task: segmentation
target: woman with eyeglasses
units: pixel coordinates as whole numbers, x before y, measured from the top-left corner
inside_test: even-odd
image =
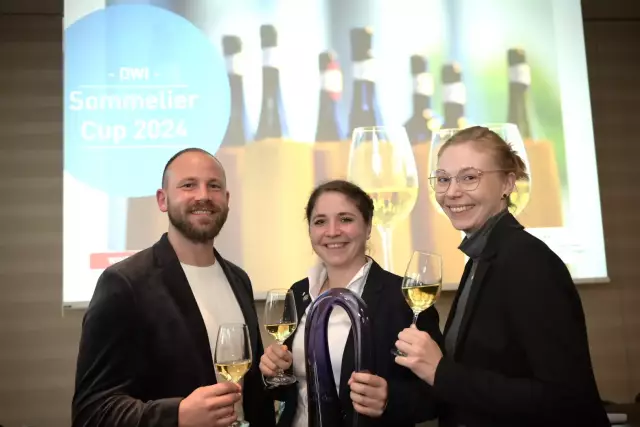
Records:
[[[438,169],[429,177],[438,202],[456,229],[467,234],[458,248],[469,257],[445,326],[443,352],[428,333],[410,327],[401,331],[396,346],[408,356],[395,358],[398,364],[407,367],[431,386],[433,395],[442,404],[439,409],[440,425],[444,427],[519,426],[608,426],[609,422],[600,400],[591,364],[584,314],[579,296],[568,270],[563,262],[545,243],[528,233],[508,211],[516,181],[528,179],[524,162],[499,135],[484,127],[471,127],[458,132],[443,145],[438,154]]]

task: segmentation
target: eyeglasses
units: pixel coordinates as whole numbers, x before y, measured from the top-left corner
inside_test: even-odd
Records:
[[[487,173],[502,172],[507,172],[504,170],[497,170],[483,171],[475,169],[466,169],[453,177],[440,170],[434,172],[429,178],[430,185],[436,193],[444,193],[449,189],[452,179],[455,179],[459,188],[464,191],[474,191],[479,185],[482,175]]]

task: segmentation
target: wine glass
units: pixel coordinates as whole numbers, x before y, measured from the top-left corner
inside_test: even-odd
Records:
[[[296,328],[298,323],[296,306],[293,292],[289,289],[273,289],[268,291],[265,302],[264,323],[266,331],[282,346],[288,337],[292,335]],[[279,369],[275,377],[266,378],[267,383],[274,386],[288,385],[296,382],[295,376],[289,374],[285,374]]]
[[[418,176],[416,163],[406,130],[403,126],[377,126],[354,128],[350,150],[348,179],[363,188],[371,197],[374,203],[373,223],[380,233],[383,247],[383,263],[386,270],[393,271],[391,252],[392,248],[392,232],[394,227],[409,216],[416,203],[418,192]]]
[[[496,133],[512,146],[513,150],[522,158],[529,173],[531,169],[521,134],[517,126],[509,123],[482,124],[481,125]],[[438,169],[438,154],[443,145],[455,134],[464,129],[460,128],[448,128],[441,129],[433,133],[430,156],[429,177]],[[516,180],[515,191],[511,193],[511,200],[514,205],[511,212],[515,216],[519,215],[525,208],[529,201],[531,188],[531,175],[528,181],[524,180]],[[445,215],[441,208],[435,199],[435,192],[432,188],[429,192],[432,203],[435,205],[439,213]]]
[[[219,326],[215,351],[215,358],[214,363],[216,372],[227,381],[238,384],[243,377],[248,371],[252,363],[252,353],[250,341],[247,325],[239,323],[224,323]],[[243,420],[239,419],[230,426],[234,427],[239,427],[244,425]]]
[[[436,254],[418,251],[414,251],[406,269],[401,288],[404,297],[407,303],[413,312],[413,318],[412,325],[416,324],[419,314],[433,305],[440,296],[442,284],[442,260],[441,256]],[[394,348],[393,354],[397,356],[407,356],[402,352]]]

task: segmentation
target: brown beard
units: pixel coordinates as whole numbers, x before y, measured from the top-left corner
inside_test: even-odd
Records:
[[[227,219],[229,210],[228,206],[218,206],[209,201],[204,201],[193,205],[189,207],[184,211],[180,211],[179,207],[173,208],[168,201],[168,217],[171,224],[185,237],[195,243],[206,243],[213,240],[218,235]],[[204,209],[211,210],[214,214],[213,219],[209,225],[197,227],[193,225],[187,218],[190,213],[199,209]]]

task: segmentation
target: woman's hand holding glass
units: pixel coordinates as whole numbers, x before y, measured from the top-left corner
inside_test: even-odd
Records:
[[[401,289],[404,297],[407,303],[414,313],[413,318],[412,325],[415,329],[419,314],[426,310],[434,304],[440,296],[442,283],[442,259],[440,255],[427,253],[418,251],[414,251],[406,270]],[[405,354],[397,348],[391,351],[396,356],[404,356]]]
[[[279,372],[285,371],[291,367],[293,360],[292,354],[288,349],[286,345],[281,345],[277,343],[274,343],[267,347],[261,358],[259,368],[264,377],[273,377],[279,374]]]
[[[261,371],[266,378],[267,384],[274,387],[292,384],[296,382],[296,377],[292,375],[284,374],[284,370],[290,368],[292,361],[292,357],[284,343],[294,332],[297,327],[298,320],[294,295],[292,289],[273,289],[268,291],[265,303],[264,325],[266,330],[278,343],[268,347],[261,359],[260,367]],[[265,374],[266,371],[269,375]]]
[[[434,384],[436,370],[439,363],[443,356],[441,349],[428,333],[417,329],[415,325],[410,325],[412,326],[401,331],[396,342],[396,348],[405,354],[405,356],[398,356],[395,360],[397,364],[409,368],[417,376],[430,385]]]

